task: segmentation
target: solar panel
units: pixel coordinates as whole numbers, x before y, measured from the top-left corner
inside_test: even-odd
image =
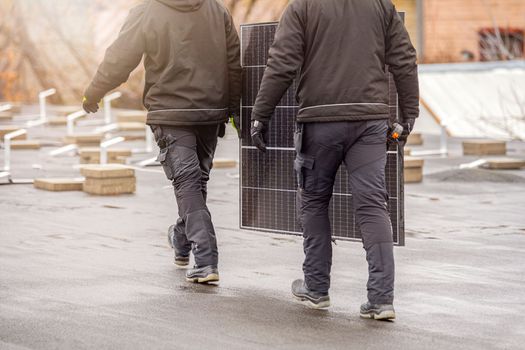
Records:
[[[250,121],[252,109],[262,80],[268,57],[268,52],[273,41],[278,23],[265,23],[241,25],[241,62],[243,69],[243,90],[241,106],[241,121],[243,136],[240,148],[240,225],[242,229],[247,229],[286,234],[301,234],[296,211],[296,200],[297,184],[293,166],[295,155],[293,136],[295,120],[299,108],[295,96],[297,87],[295,81],[285,94],[277,107],[270,123],[268,151],[263,154],[252,145],[250,134]],[[334,238],[348,240],[361,240],[360,230],[356,222],[352,202],[352,195],[346,169],[342,165],[337,176],[330,208],[331,227]],[[394,242],[398,245],[404,245],[403,157],[397,146],[390,146],[386,168],[386,177],[389,199],[388,208],[392,222]],[[390,117],[392,121],[398,120],[397,95],[392,77],[389,76]]]

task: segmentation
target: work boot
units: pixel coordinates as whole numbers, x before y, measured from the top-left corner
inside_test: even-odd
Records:
[[[195,283],[200,283],[219,282],[219,275],[217,267],[207,266],[200,268],[196,266],[194,268],[190,269],[186,272],[186,277],[187,281]]]
[[[365,318],[379,320],[388,320],[395,319],[395,311],[392,304],[373,304],[369,302],[361,305],[360,312],[360,317]]]
[[[168,234],[168,241],[170,246],[174,251],[174,262],[177,267],[181,267],[182,268],[188,266],[189,262],[189,253],[185,254],[180,253],[176,247],[175,244],[175,230],[179,229],[180,225],[176,224],[178,225],[173,225],[169,227]]]
[[[312,309],[327,309],[330,305],[330,299],[328,293],[320,293],[309,290],[302,279],[297,279],[292,284],[292,293],[297,300],[301,301],[301,303]]]

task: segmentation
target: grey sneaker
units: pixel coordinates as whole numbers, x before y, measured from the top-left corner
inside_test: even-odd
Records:
[[[328,293],[320,293],[311,291],[306,287],[304,282],[301,278],[292,282],[292,293],[297,300],[308,307],[314,309],[327,309],[330,305],[330,299]]]
[[[219,282],[219,275],[217,267],[207,266],[200,268],[196,266],[194,268],[190,269],[186,272],[186,277],[187,281],[195,283],[200,283]]]
[[[395,312],[394,308],[392,304],[373,304],[369,302],[361,305],[360,312],[360,316],[363,318],[373,319],[380,320],[388,320],[395,319]]]
[[[189,255],[185,255],[179,254],[173,243],[174,239],[174,236],[175,232],[174,232],[176,225],[171,225],[168,230],[168,241],[170,246],[174,251],[175,253],[174,262],[177,267],[182,267],[180,268],[187,267],[189,264]]]

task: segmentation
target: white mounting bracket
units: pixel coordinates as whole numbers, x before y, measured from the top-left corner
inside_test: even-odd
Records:
[[[79,147],[75,144],[71,144],[64,146],[50,152],[49,155],[52,156],[56,156],[64,154],[69,152],[76,151],[78,148]]]
[[[27,129],[20,129],[15,131],[14,131],[5,135],[4,138],[4,166],[3,171],[8,172],[11,170],[11,141],[12,139],[25,134],[27,133]]]
[[[122,142],[125,141],[125,137],[118,137],[105,141],[100,144],[100,164],[107,164],[107,151],[109,147]]]
[[[53,88],[40,92],[38,96],[39,96],[40,117],[39,121],[43,124],[47,122],[47,107],[46,109],[47,100],[46,102],[47,97],[54,95],[56,93],[56,89]]]
[[[104,115],[105,123],[108,124],[112,123],[112,111],[111,102],[121,97],[123,93],[119,92],[115,92],[109,95],[108,95],[103,99],[104,103]]]
[[[14,107],[10,104],[5,104],[0,106],[0,112],[3,112],[8,111]]]
[[[84,110],[80,110],[67,116],[67,133],[68,135],[72,135],[74,133],[74,129],[75,121],[76,120],[83,117],[87,115],[87,114]]]

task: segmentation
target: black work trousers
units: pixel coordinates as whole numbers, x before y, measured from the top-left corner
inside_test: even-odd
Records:
[[[160,149],[159,159],[168,179],[173,183],[178,209],[179,218],[176,223],[174,239],[174,246],[178,255],[187,256],[192,251],[194,255],[195,261],[197,267],[211,266],[218,267],[218,253],[216,236],[210,213],[206,205],[207,193],[207,184],[209,180],[218,138],[219,125],[193,126],[175,126],[153,125],[152,130]]]
[[[385,183],[386,143],[388,125],[386,120],[373,120],[371,121],[308,123],[302,124],[302,137],[296,137],[296,146],[298,153],[295,164],[299,182],[298,198],[299,216],[303,230],[305,258],[303,268],[306,286],[311,290],[322,293],[327,293],[330,286],[330,274],[332,261],[331,230],[328,211],[337,172],[343,162],[348,171],[356,219],[361,230],[369,268],[369,278],[367,286],[369,301],[376,304],[393,303],[394,277],[393,238],[391,223],[387,209],[388,196]]]

